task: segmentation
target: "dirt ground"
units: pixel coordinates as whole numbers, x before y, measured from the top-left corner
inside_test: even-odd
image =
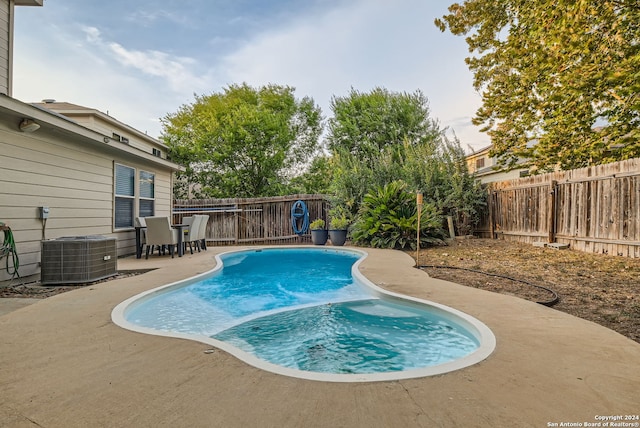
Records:
[[[501,240],[479,239],[459,239],[444,247],[432,247],[421,250],[419,263],[430,276],[473,287],[516,296],[551,305],[555,297],[552,291],[558,294],[559,301],[552,305],[553,308],[599,324],[618,332],[635,341],[640,343],[640,259],[632,259],[614,256],[586,253],[578,251],[536,247],[532,245]],[[410,253],[416,259],[416,252]]]
[[[473,287],[516,296],[549,305],[558,310],[595,322],[618,332],[635,341],[640,343],[640,260],[568,250],[535,247],[531,245],[501,240],[477,239],[459,239],[446,246],[421,249],[419,262],[430,276]],[[0,288],[0,297],[17,297],[44,298],[78,288],[78,286],[59,286],[45,287],[30,284]],[[133,275],[140,272],[121,272],[116,278]],[[416,259],[416,251],[407,253]],[[554,304],[556,293],[559,300]]]
[[[90,285],[106,282],[116,279],[120,279],[141,274],[149,270],[138,270],[136,271],[119,271],[116,275],[100,280],[85,284],[81,284],[65,285],[66,284],[44,286],[39,283],[21,283],[20,279],[14,279],[8,284],[0,287],[0,298],[29,298],[42,299]]]

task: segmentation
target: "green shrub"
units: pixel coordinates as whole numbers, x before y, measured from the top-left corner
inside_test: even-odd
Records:
[[[340,216],[342,217],[335,217],[330,220],[330,226],[331,230],[345,230],[347,229],[349,225],[349,220],[344,216]]]
[[[333,177],[330,192],[332,196],[331,200],[332,206],[341,206],[348,211],[348,215],[355,219],[366,194],[371,193],[393,181],[400,180],[406,183],[409,189],[423,192],[425,202],[434,205],[442,216],[452,215],[458,236],[468,234],[480,218],[480,213],[486,205],[486,192],[473,176],[468,173],[464,159],[464,153],[456,141],[448,141],[443,138],[435,142],[426,142],[415,145],[403,144],[383,149],[379,154],[374,165],[369,165],[354,155],[343,152],[335,154],[333,160]]]
[[[321,230],[325,229],[325,221],[322,219],[317,219],[310,223],[310,230]]]
[[[417,206],[415,200],[415,195],[407,191],[407,185],[402,181],[396,180],[364,196],[356,221],[353,225],[351,233],[353,242],[358,245],[369,246],[377,248],[408,249],[415,249],[417,241]],[[424,246],[443,243],[446,235],[442,225],[442,218],[433,204],[429,203],[424,203],[420,223],[420,245]]]

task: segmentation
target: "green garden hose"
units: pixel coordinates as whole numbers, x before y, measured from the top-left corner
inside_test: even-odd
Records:
[[[0,227],[4,234],[4,240],[1,248],[0,249],[0,259],[6,256],[6,261],[5,268],[7,272],[12,278],[16,276],[19,278],[20,276],[18,272],[19,266],[19,257],[16,248],[15,240],[11,228],[0,222]],[[9,263],[11,259],[12,264]]]

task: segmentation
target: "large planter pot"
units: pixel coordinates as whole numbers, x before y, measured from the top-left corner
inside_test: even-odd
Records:
[[[337,246],[342,246],[345,244],[347,235],[347,230],[329,230],[329,235],[332,245]]]
[[[315,230],[311,230],[311,235],[312,243],[315,245],[325,245],[328,239],[328,231],[325,229],[317,229]]]

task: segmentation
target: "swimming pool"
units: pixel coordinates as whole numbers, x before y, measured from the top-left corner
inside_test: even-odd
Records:
[[[132,330],[159,335],[188,338],[210,344],[225,350],[252,365],[281,374],[310,379],[334,381],[363,381],[398,379],[439,374],[471,365],[487,357],[495,346],[495,338],[486,326],[468,315],[441,305],[387,292],[374,285],[359,272],[358,266],[367,254],[362,250],[307,247],[235,250],[217,256],[217,267],[210,272],[134,296],[116,307],[112,317],[116,324]]]

